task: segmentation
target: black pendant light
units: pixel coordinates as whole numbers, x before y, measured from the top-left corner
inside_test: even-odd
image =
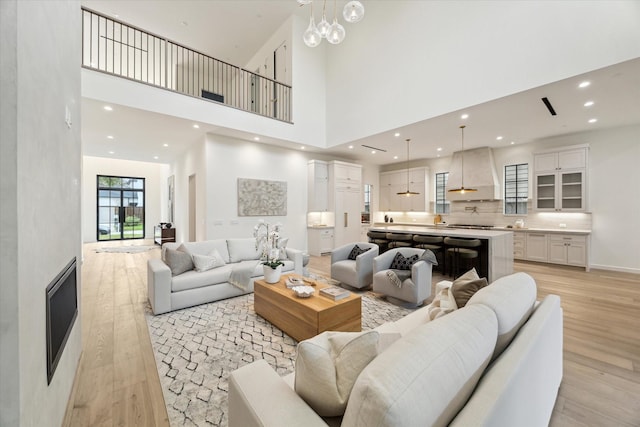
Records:
[[[403,195],[407,197],[409,197],[413,195],[418,195],[421,193],[410,191],[409,186],[409,145],[410,139],[406,139],[407,145],[407,184],[406,191],[404,192],[398,192],[397,195]]]
[[[451,189],[447,192],[454,193],[464,194],[468,192],[475,192],[478,190],[474,188],[465,188],[464,185],[464,131],[465,125],[460,125],[462,141],[461,164],[461,188]]]

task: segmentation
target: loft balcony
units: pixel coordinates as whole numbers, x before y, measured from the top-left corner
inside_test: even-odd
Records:
[[[283,122],[292,123],[291,108],[292,88],[288,85],[235,66],[146,31],[82,7],[82,67],[88,69],[131,80],[185,95],[216,103]]]

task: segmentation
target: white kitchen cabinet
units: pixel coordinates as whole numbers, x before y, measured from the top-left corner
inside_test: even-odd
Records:
[[[384,172],[380,174],[380,196],[379,210],[386,212],[427,212],[428,190],[428,168],[414,168],[409,170],[409,178],[407,181],[407,170]],[[399,194],[407,191],[407,184],[409,191],[420,193],[409,196]]]
[[[570,212],[580,212],[586,210],[587,157],[587,147],[554,152],[539,153],[534,155],[534,209],[539,211]]]
[[[547,262],[547,235],[543,233],[527,233],[526,240],[526,259],[534,261]]]
[[[362,178],[361,166],[342,162],[334,161],[332,165],[334,175],[335,183],[338,186],[343,184],[355,186],[359,186],[361,184]]]
[[[586,236],[581,236],[558,234],[550,234],[548,237],[548,262],[553,263],[580,266],[586,266]]]
[[[315,160],[308,161],[308,179],[307,183],[308,189],[307,195],[308,199],[308,212],[325,212],[329,210],[328,197],[328,166],[326,162]]]
[[[315,256],[319,256],[326,253],[330,253],[334,247],[334,228],[308,228],[308,246],[309,254]]]
[[[335,192],[335,218],[334,241],[334,246],[339,247],[346,244],[360,241],[361,223],[361,207],[362,205],[360,188],[344,187],[338,187]]]
[[[514,259],[519,259],[523,260],[526,259],[526,233],[520,232],[514,232],[513,240],[514,246]]]

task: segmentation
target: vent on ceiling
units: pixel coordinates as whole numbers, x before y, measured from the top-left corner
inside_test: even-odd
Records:
[[[556,116],[557,115],[553,107],[547,97],[542,97],[544,98],[541,98],[546,107],[552,116]]]
[[[370,149],[383,152],[387,152],[387,150],[374,147],[368,145],[362,144],[362,146]]]

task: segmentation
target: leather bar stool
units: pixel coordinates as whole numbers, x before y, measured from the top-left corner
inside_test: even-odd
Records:
[[[369,230],[367,234],[370,243],[376,243],[379,247],[379,253],[382,253],[388,249],[389,242],[386,238],[386,232],[374,231]]]
[[[446,248],[446,259],[445,263],[450,267],[449,271],[451,276],[457,278],[460,272],[461,262],[464,261],[475,267],[478,271],[480,270],[479,255],[479,249],[473,249],[481,247],[481,241],[478,239],[465,239],[461,238],[445,237],[444,242]]]
[[[443,272],[445,271],[444,264],[444,258],[443,237],[437,236],[431,236],[419,235],[417,234],[413,236],[414,247],[423,249],[427,249],[431,250],[435,254],[438,261],[440,270]]]
[[[413,238],[412,234],[398,233],[391,233],[386,233],[386,238],[389,242],[388,249],[407,247],[412,247],[413,243]]]

